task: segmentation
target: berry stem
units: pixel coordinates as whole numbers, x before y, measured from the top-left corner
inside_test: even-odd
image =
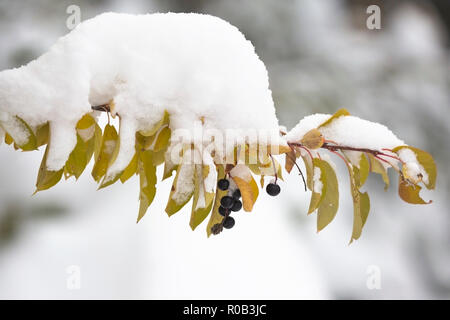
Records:
[[[275,181],[274,183],[276,184],[278,179],[277,171],[276,168],[275,161],[272,155],[270,153],[269,155],[272,161],[274,173]]]

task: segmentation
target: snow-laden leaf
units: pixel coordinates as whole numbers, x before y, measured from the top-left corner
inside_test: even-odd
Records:
[[[401,199],[408,203],[415,204],[428,204],[432,202],[432,201],[427,202],[422,199],[419,194],[422,188],[418,185],[413,184],[406,180],[403,180],[400,176],[399,178],[399,188],[398,192]]]
[[[72,151],[68,159],[65,164],[64,171],[66,178],[73,176],[77,179],[79,178],[89,162],[90,161],[95,149],[95,133],[97,124],[94,118],[91,115],[87,114],[77,123],[76,129],[77,131],[77,143],[75,147]]]
[[[380,174],[385,184],[385,186],[384,190],[386,191],[389,187],[390,183],[388,173],[387,175],[387,170],[380,161],[375,158],[372,154],[368,154],[370,171],[375,173]]]
[[[182,163],[178,167],[176,175],[173,182],[168,202],[165,209],[166,213],[170,216],[174,214],[187,204],[192,197],[194,192],[194,165],[190,161],[191,153],[189,149],[188,151],[184,153]]]
[[[332,116],[326,121],[321,124],[318,128],[324,127],[329,125],[330,124],[336,119],[342,116],[349,116],[350,114],[346,109],[342,108],[343,109],[340,109]]]
[[[16,146],[24,151],[32,151],[37,149],[37,142],[36,137],[33,131],[30,127],[24,120],[17,116],[13,117],[10,117],[9,121],[1,121],[0,125],[5,131],[14,142]]]
[[[148,137],[154,136],[159,129],[164,125],[168,124],[169,122],[169,114],[166,109],[164,112],[164,114],[160,121],[153,126],[153,127],[146,130],[142,130],[138,132],[143,136]]]
[[[35,194],[39,191],[46,190],[57,184],[60,180],[62,176],[64,170],[63,168],[57,171],[53,171],[47,170],[47,166],[46,164],[49,147],[48,145],[47,145],[39,170],[36,185],[36,189]]]
[[[195,165],[194,178],[194,184],[195,182],[193,200],[191,213],[190,224],[193,231],[196,227],[203,222],[211,211],[215,194],[214,192],[207,192],[205,185],[205,180],[208,176],[211,170],[215,169],[207,165]]]
[[[333,168],[327,161],[315,158],[313,162],[314,166],[320,168],[321,174],[320,179],[322,183],[321,198],[318,205],[317,214],[317,231],[320,231],[328,225],[334,218],[337,212],[339,205],[339,194],[337,177]]]
[[[137,221],[138,222],[143,218],[148,208],[151,204],[153,200],[156,193],[156,184],[157,180],[156,173],[156,168],[153,164],[152,156],[153,156],[152,151],[144,151],[139,153],[138,164],[138,170],[140,181],[140,197],[139,195],[140,202],[139,211]]]
[[[408,146],[400,146],[393,149],[393,151],[397,153],[403,149],[408,149],[414,152],[416,158],[419,163],[424,169],[428,176],[428,181],[426,182],[424,181],[425,186],[429,189],[433,189],[435,188],[437,172],[436,165],[432,156],[428,153],[420,149],[414,147]]]
[[[102,177],[106,174],[111,159],[118,143],[118,135],[116,130],[114,126],[107,124],[104,130],[100,151],[97,158],[95,159],[95,163],[92,172],[92,176],[95,181],[99,182]]]
[[[231,177],[238,187],[241,193],[243,205],[244,210],[248,212],[252,210],[253,206],[256,201],[259,194],[258,186],[253,177],[248,167],[242,164],[239,164],[233,168],[230,172]]]

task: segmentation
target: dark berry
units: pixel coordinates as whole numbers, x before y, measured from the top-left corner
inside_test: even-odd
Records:
[[[230,209],[233,205],[235,201],[232,197],[228,196],[224,196],[221,200],[221,206],[225,208],[226,209]]]
[[[237,189],[233,192],[232,197],[235,199],[240,199],[241,197],[241,193],[239,189]]]
[[[227,217],[226,217],[223,223],[223,227],[227,229],[228,229],[232,228],[235,224],[235,222],[234,218],[233,218],[229,216]]]
[[[242,206],[242,202],[239,200],[235,200],[235,201],[231,209],[231,211],[232,211],[236,212],[241,210]]]
[[[229,211],[230,210],[223,207],[224,206],[219,206],[219,207],[218,211],[220,215],[225,216]]]
[[[280,186],[274,183],[269,183],[266,188],[266,192],[271,196],[277,196],[280,192]]]
[[[227,190],[229,188],[230,182],[226,179],[220,179],[218,182],[218,188],[223,191]]]

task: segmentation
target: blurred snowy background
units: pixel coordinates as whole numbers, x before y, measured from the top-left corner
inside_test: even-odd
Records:
[[[385,124],[408,143],[431,152],[437,161],[439,174],[436,192],[425,195],[435,201],[429,206],[414,206],[403,203],[397,196],[395,178],[389,191],[384,193],[382,180],[374,175],[365,186],[371,196],[371,212],[361,239],[348,247],[353,215],[345,168],[340,166],[341,206],[335,221],[318,235],[315,231],[315,216],[305,216],[310,194],[304,194],[298,175],[292,174],[282,186],[282,193],[276,200],[262,194],[251,214],[239,213],[235,228],[207,240],[203,224],[193,233],[188,226],[190,209],[185,209],[169,219],[164,212],[170,186],[169,180],[158,184],[158,194],[142,223],[135,224],[138,205],[138,183],[135,178],[123,185],[118,184],[97,192],[88,169],[77,184],[72,180],[59,183],[54,189],[31,196],[43,152],[19,153],[4,145],[0,149],[0,298],[203,298],[271,298],[275,299],[330,298],[382,299],[393,298],[450,298],[450,223],[449,200],[450,126],[450,54],[449,50],[450,2],[446,0],[423,1],[333,0],[276,0],[112,1],[10,1],[0,0],[0,70],[20,66],[41,55],[61,36],[68,32],[66,8],[72,4],[79,5],[83,21],[105,11],[136,13],[177,11],[209,13],[223,18],[235,25],[252,41],[269,71],[271,86],[280,122],[290,129],[305,115],[318,112],[332,113],[342,106],[358,116]],[[381,30],[368,30],[366,9],[371,3],[381,6]],[[381,288],[370,290],[366,284],[380,271]]]

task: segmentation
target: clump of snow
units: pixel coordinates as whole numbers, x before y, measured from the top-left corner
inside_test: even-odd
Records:
[[[428,174],[423,167],[418,161],[415,152],[410,149],[406,148],[402,148],[397,152],[400,159],[404,162],[403,166],[407,176],[415,181],[412,181],[416,183],[421,179],[417,178],[421,175],[422,179],[425,184],[428,184],[429,180]]]
[[[403,141],[396,137],[396,135],[384,125],[366,120],[353,116],[342,116],[335,119],[329,124],[318,129],[324,136],[325,140],[331,140],[342,146],[346,146],[360,148],[365,148],[380,151],[385,148],[391,149],[401,145],[406,145]],[[304,118],[287,134],[286,139],[290,142],[299,142],[307,132],[312,129],[316,128],[329,119],[333,115],[321,114],[315,114]]]
[[[33,127],[50,121],[51,138],[47,164],[48,169],[57,170],[62,167],[76,143],[75,128],[76,122],[85,114],[91,111],[91,106],[105,104],[114,100],[114,114],[120,115],[120,149],[115,162],[108,173],[110,177],[123,170],[132,158],[134,151],[134,131],[149,129],[162,119],[165,109],[170,113],[170,129],[186,129],[191,132],[200,118],[204,127],[222,131],[227,129],[244,130],[263,130],[270,133],[273,144],[284,144],[279,135],[279,128],[268,80],[267,70],[255,52],[254,47],[237,28],[225,21],[213,16],[197,14],[178,14],[174,13],[138,15],[107,13],[81,23],[72,32],[58,40],[54,46],[45,54],[21,68],[0,72],[0,114],[18,115]],[[257,136],[248,139],[256,140]]]
[[[242,164],[238,164],[230,171],[230,175],[233,177],[237,177],[243,179],[243,180],[248,182],[249,181],[252,179],[252,176],[250,171],[246,165]]]
[[[332,116],[328,114],[314,114],[305,117],[299,121],[299,123],[292,129],[288,132],[285,138],[289,142],[298,142],[302,139],[305,134],[311,130],[316,128],[329,119]]]
[[[321,179],[320,181],[321,174],[321,170],[318,166],[314,167],[313,182],[313,190],[316,194],[317,193],[321,194],[323,186]]]
[[[4,127],[2,128],[7,131],[18,145],[22,145],[26,144],[30,135],[31,134],[27,131],[26,131],[24,127],[17,118],[7,114],[6,113],[3,117],[2,116],[3,120],[0,120],[0,125]]]

